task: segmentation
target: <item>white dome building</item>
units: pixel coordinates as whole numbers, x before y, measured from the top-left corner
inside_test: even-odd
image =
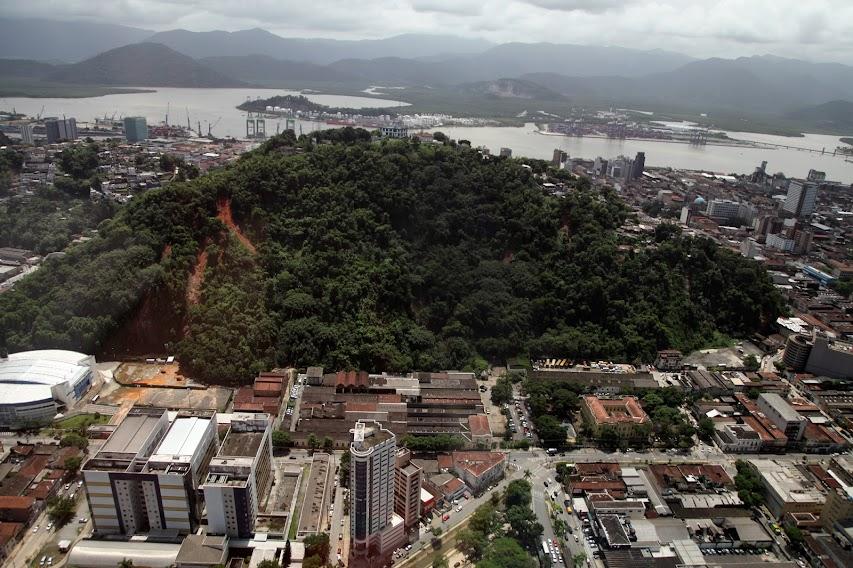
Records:
[[[40,350],[11,354],[4,358],[0,358],[0,428],[12,428],[46,423],[53,419],[60,405],[70,406],[82,398],[90,387],[94,376],[95,358],[91,356],[71,351],[59,350]]]

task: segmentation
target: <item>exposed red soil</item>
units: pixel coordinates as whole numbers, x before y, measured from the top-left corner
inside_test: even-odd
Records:
[[[204,280],[204,275],[208,262],[207,243],[203,242],[201,247],[197,255],[195,264],[189,277],[186,294],[186,300],[189,305],[197,305],[201,296],[201,291]]]
[[[253,254],[257,253],[255,246],[242,232],[240,228],[236,224],[233,219],[233,217],[230,199],[224,198],[220,198],[217,203],[217,218],[221,220],[246,248]]]

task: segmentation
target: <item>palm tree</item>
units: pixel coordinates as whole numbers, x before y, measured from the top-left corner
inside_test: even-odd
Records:
[[[133,568],[133,561],[130,559],[124,558],[126,559],[124,559],[118,563],[118,568]]]
[[[532,474],[530,470],[529,469],[525,469],[524,474],[523,474],[525,479],[530,479],[532,476]]]

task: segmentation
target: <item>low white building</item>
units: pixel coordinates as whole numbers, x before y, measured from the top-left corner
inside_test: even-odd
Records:
[[[760,435],[751,427],[747,424],[726,424],[714,430],[714,440],[719,448],[723,451],[729,453],[757,453],[761,450],[762,441]]]

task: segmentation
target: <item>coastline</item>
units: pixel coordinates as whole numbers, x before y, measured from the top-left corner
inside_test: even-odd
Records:
[[[629,140],[646,141],[663,143],[690,145],[690,142],[686,140],[681,140],[641,137],[634,137],[628,136],[618,139],[599,134],[592,135],[576,136],[544,131],[537,129],[533,133],[548,136],[562,137],[569,138],[576,138],[580,139],[585,138],[610,139],[617,140]],[[709,138],[703,146],[716,146],[735,147],[756,148],[773,149],[771,145],[758,144],[753,142],[734,139],[731,139],[727,142]]]

